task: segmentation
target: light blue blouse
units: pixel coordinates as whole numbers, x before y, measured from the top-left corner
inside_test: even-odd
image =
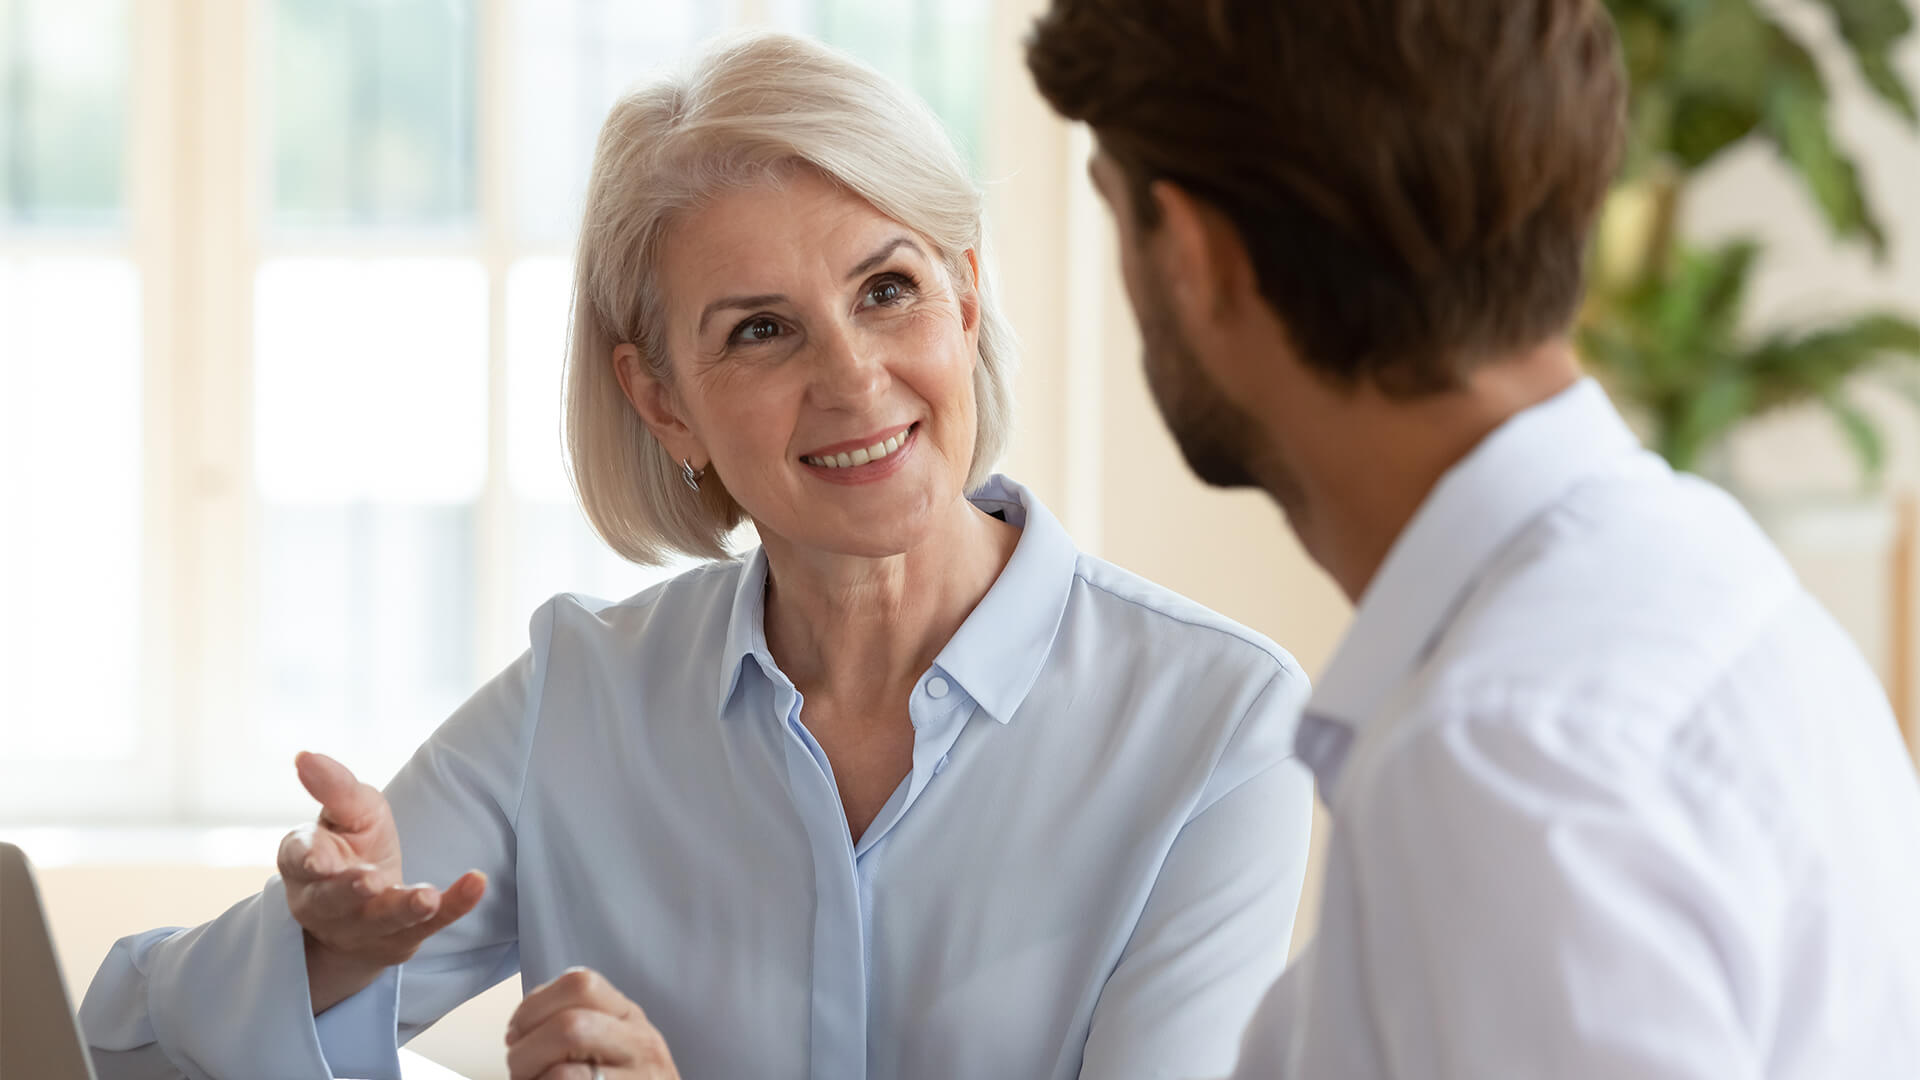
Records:
[[[156,1049],[192,1078],[398,1077],[396,1046],[469,997],[518,971],[529,988],[576,964],[595,967],[647,1011],[688,1078],[943,1079],[1206,1076],[1230,1071],[1245,1021],[1283,966],[1307,857],[1312,781],[1292,756],[1293,727],[1309,685],[1292,658],[1263,637],[1078,550],[1060,525],[1025,488],[997,476],[973,500],[1023,530],[1009,565],[922,678],[908,706],[915,734],[912,770],[857,844],[852,843],[828,760],[805,726],[805,702],[771,657],[763,633],[764,555],[702,567],[610,607],[563,594],[534,614],[529,652],[474,695],[420,749],[386,789],[402,833],[408,879],[445,883],[472,867],[492,878],[483,903],[374,985],[316,1019],[309,1014],[301,936],[277,879],[209,925],[129,936],[114,946],[81,1009],[89,1041],[103,1050]]]

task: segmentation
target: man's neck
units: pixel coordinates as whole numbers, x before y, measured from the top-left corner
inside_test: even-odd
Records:
[[[1351,601],[1357,605],[1398,539],[1444,475],[1512,417],[1559,394],[1580,379],[1580,370],[1569,345],[1560,341],[1523,355],[1479,364],[1460,389],[1415,399],[1392,399],[1371,386],[1345,392],[1326,387],[1294,396],[1283,426],[1269,428],[1269,436],[1286,465],[1284,477],[1271,469],[1265,486],[1282,505],[1308,552],[1334,579]]]

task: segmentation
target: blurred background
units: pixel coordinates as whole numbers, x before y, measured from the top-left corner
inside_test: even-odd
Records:
[[[1037,490],[1086,548],[1266,632],[1318,673],[1350,613],[1262,495],[1205,491],[1186,472],[1147,398],[1104,210],[1084,181],[1088,135],[1057,122],[1032,91],[1018,45],[1041,0],[0,0],[0,612],[0,832],[40,862],[69,977],[78,993],[115,936],[154,925],[199,922],[259,886],[281,831],[310,812],[289,764],[296,749],[323,749],[380,782],[459,701],[525,647],[527,616],[557,591],[621,598],[672,572],[627,566],[600,546],[573,504],[559,454],[558,403],[572,238],[595,132],[612,99],[721,30],[757,24],[817,35],[889,71],[936,106],[988,192],[992,266],[1024,347],[1018,433],[1005,469]],[[1885,76],[1920,86],[1920,38],[1903,31],[1900,0],[1613,4],[1625,24],[1644,15],[1665,38],[1638,38],[1636,82],[1678,95],[1750,93],[1773,104],[1700,135],[1681,107],[1623,177],[1604,244],[1621,265],[1586,321],[1598,372],[1656,443],[1696,412],[1712,420],[1688,462],[1746,498],[1883,673],[1903,717],[1916,705],[1913,493],[1920,489],[1920,424],[1905,398],[1902,320],[1920,320],[1920,141]],[[1752,373],[1766,341],[1865,311],[1888,329],[1785,393]],[[422,1038],[430,1054],[477,1077],[499,1075],[498,1023],[512,983]],[[1636,299],[1671,294],[1699,259],[1751,241],[1728,304],[1676,314]],[[1742,11],[1789,37],[1807,60],[1730,86],[1725,74],[1762,47]],[[1848,227],[1807,127],[1809,111],[1873,228]],[[1810,105],[1777,87],[1810,71],[1820,96]],[[1863,62],[1864,12],[1880,49]],[[1676,373],[1672,353],[1702,359]]]

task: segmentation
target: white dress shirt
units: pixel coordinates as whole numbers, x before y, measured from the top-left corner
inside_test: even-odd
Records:
[[[1507,423],[1441,480],[1392,549],[1309,705],[1296,743],[1334,817],[1320,931],[1308,954],[1277,986],[1250,1027],[1236,1077],[1308,1080],[1559,1078],[1563,1080],[1853,1080],[1920,1077],[1920,790],[1876,676],[1734,500],[1642,451],[1595,383],[1583,382]]]
[[[1182,1077],[1230,1069],[1239,1032],[1283,965],[1306,858],[1312,780],[1292,756],[1293,729],[1308,686],[1295,662],[1264,638],[1081,552],[1043,506],[1020,486],[998,478],[973,500],[1023,529],[1010,563],[904,702],[915,731],[912,770],[855,845],[826,756],[807,729],[803,699],[769,654],[763,630],[765,556],[704,567],[610,607],[560,596],[534,616],[531,651],[467,702],[418,752],[387,789],[401,831],[407,879],[446,884],[471,867],[491,876],[481,905],[371,987],[313,1019],[300,938],[279,881],[203,928],[142,934],[119,942],[89,989],[81,1016],[91,1044],[220,1080],[397,1075],[396,1046],[464,1000],[518,971],[531,987],[577,964],[596,968],[647,1012],[688,1080]]]

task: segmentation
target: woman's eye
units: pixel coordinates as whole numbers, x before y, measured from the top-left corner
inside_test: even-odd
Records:
[[[912,284],[896,275],[892,275],[873,282],[869,287],[865,297],[870,306],[892,306],[904,300],[912,292]]]
[[[758,317],[747,320],[734,330],[731,340],[735,343],[749,344],[771,340],[781,334],[781,327],[774,319],[763,317]]]

